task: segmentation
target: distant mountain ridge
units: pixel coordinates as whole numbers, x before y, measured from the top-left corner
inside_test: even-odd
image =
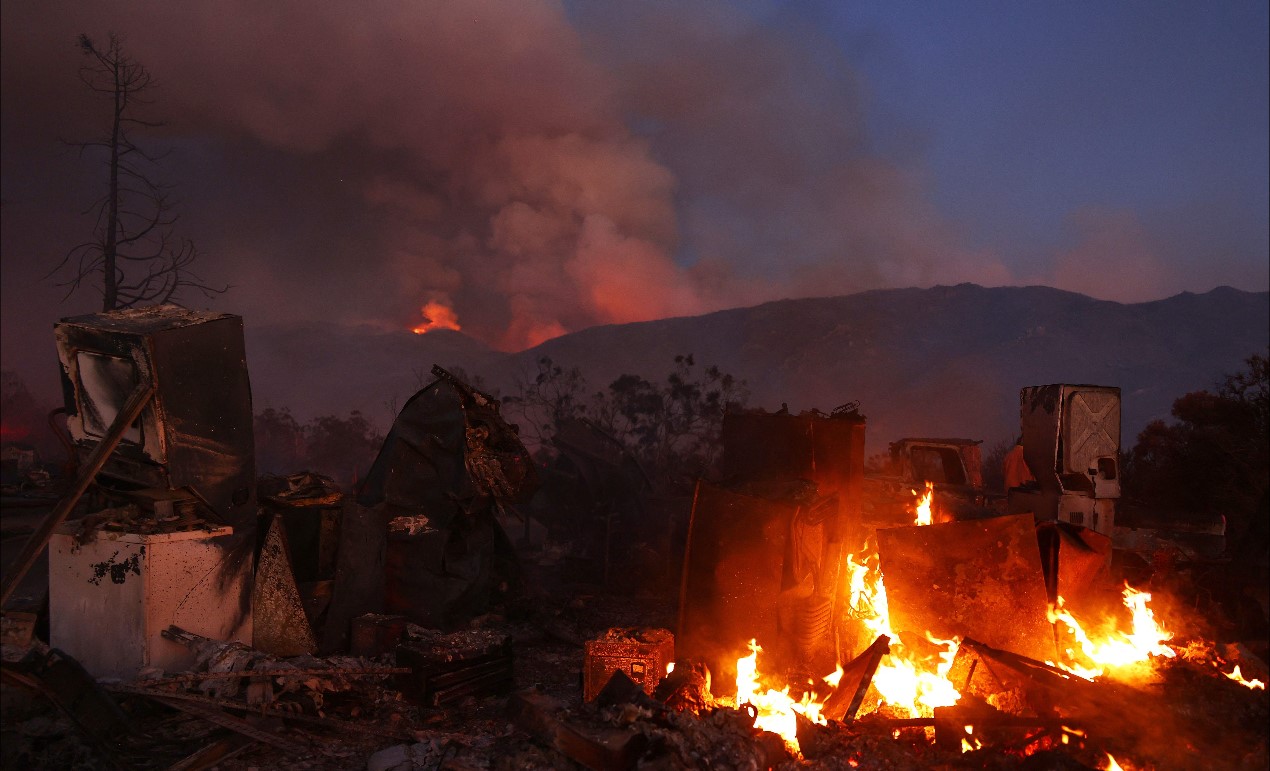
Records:
[[[672,368],[674,355],[691,353],[699,365],[714,364],[748,382],[751,406],[830,409],[848,401],[859,400],[868,419],[871,451],[904,435],[948,435],[999,441],[1017,433],[1017,390],[1026,385],[1067,382],[1120,386],[1123,397],[1123,431],[1127,445],[1150,419],[1167,416],[1173,400],[1185,392],[1210,387],[1224,374],[1238,370],[1248,356],[1270,347],[1270,292],[1253,293],[1222,287],[1203,294],[1185,293],[1154,302],[1123,305],[1046,287],[989,288],[965,284],[921,289],[877,290],[839,297],[784,300],[697,316],[595,327],[568,334],[519,353],[499,353],[458,332],[440,331],[421,336],[320,323],[252,329],[248,320],[248,354],[257,408],[289,406],[299,418],[359,409],[385,427],[391,421],[391,405],[400,406],[435,363],[481,377],[489,387],[508,392],[515,372],[532,373],[539,356],[584,371],[593,390],[600,390],[620,374],[631,373],[661,381]]]

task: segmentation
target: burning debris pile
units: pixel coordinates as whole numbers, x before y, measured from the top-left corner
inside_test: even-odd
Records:
[[[33,531],[4,587],[6,601],[46,544],[50,547],[47,610],[6,608],[4,619],[5,766],[107,766],[144,768],[449,769],[1081,769],[1266,768],[1269,709],[1264,640],[1211,643],[1164,592],[1170,573],[1125,580],[1123,532],[1114,525],[1119,481],[1119,392],[1089,385],[1023,389],[1019,464],[1040,472],[993,500],[982,489],[977,441],[907,438],[891,448],[899,474],[872,485],[863,471],[865,418],[853,403],[824,414],[731,410],[723,416],[723,478],[698,484],[691,499],[678,596],[590,596],[517,553],[498,521],[535,492],[538,472],[496,400],[445,371],[406,404],[355,496],[315,473],[269,478],[251,486],[250,403],[236,319],[173,309],[76,320],[60,330],[71,430],[87,456],[71,492]],[[642,484],[589,426],[576,425],[557,440],[572,467],[612,505]],[[220,417],[157,370],[186,372],[183,350],[204,350],[194,374],[221,389]],[[606,586],[624,530],[606,527],[597,549]],[[91,486],[95,505],[63,524]]]

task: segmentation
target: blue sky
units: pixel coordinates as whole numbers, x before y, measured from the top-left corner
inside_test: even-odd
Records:
[[[1152,221],[1217,205],[1243,226],[1249,275],[1264,280],[1270,203],[1267,101],[1268,4],[1259,2],[999,2],[945,3],[900,1],[881,4],[832,4],[823,14],[866,78],[876,108],[872,125],[882,143],[892,121],[921,136],[936,202],[978,242],[1027,255],[1041,254],[1063,243],[1063,213],[1086,204],[1131,209]]]

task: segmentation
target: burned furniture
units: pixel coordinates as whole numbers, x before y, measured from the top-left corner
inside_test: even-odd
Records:
[[[180,506],[193,505],[215,522],[233,527],[238,534],[250,533],[256,524],[253,416],[241,317],[229,314],[192,311],[171,304],[68,318],[54,325],[66,411],[66,425],[76,446],[86,454],[97,445],[133,390],[145,382],[154,387],[153,398],[127,430],[97,477],[100,487],[123,500],[136,500],[135,491],[165,491],[171,495],[143,495],[143,504],[152,507],[161,518]]]
[[[598,638],[586,642],[583,675],[583,701],[591,702],[599,695],[615,672],[621,672],[646,693],[651,695],[668,672],[668,666],[675,661],[674,636],[668,630],[653,628],[610,628]]]
[[[437,631],[408,626],[405,631],[405,640],[396,647],[396,661],[410,669],[407,688],[414,696],[430,706],[450,706],[470,697],[507,693],[513,682],[513,650],[510,636],[489,630],[472,630],[443,634]]]

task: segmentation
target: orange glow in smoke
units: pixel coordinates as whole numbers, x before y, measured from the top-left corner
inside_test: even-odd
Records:
[[[448,329],[457,331],[461,329],[455,311],[444,303],[434,301],[430,301],[420,308],[424,321],[411,330],[416,334],[422,334],[439,329]]]

